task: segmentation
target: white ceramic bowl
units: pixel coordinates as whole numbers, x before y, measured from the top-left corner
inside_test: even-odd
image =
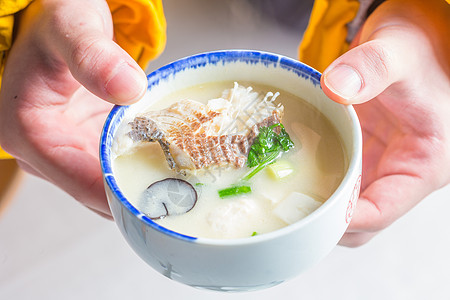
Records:
[[[139,102],[130,106],[115,106],[106,121],[101,138],[100,158],[108,200],[114,218],[121,232],[136,253],[147,263],[162,274],[172,279],[194,287],[223,291],[246,291],[266,288],[280,283],[297,275],[320,261],[335,247],[347,228],[358,197],[361,174],[362,141],[360,128],[356,113],[351,106],[340,105],[327,98],[320,87],[320,73],[298,61],[279,55],[258,51],[230,50],[199,54],[178,60],[155,71],[148,76],[148,86],[147,95]],[[224,81],[248,81],[273,86],[299,96],[320,110],[337,129],[342,138],[349,163],[348,170],[342,182],[332,196],[320,207],[310,215],[296,223],[273,232],[249,238],[225,240],[199,238],[183,235],[161,227],[131,205],[117,185],[112,167],[112,146],[118,127],[122,120],[128,119],[162,97],[176,90],[207,82]]]

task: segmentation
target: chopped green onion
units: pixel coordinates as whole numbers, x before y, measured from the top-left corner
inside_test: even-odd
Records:
[[[234,186],[220,190],[219,189],[218,193],[221,198],[232,196],[234,196],[251,192],[251,190],[250,186],[246,186],[245,185],[241,186]]]
[[[255,236],[259,234],[257,232],[253,232],[251,236]]]
[[[267,167],[267,171],[272,178],[276,180],[280,180],[290,175],[294,172],[294,168],[292,166],[288,161],[284,160],[278,160],[272,164]]]

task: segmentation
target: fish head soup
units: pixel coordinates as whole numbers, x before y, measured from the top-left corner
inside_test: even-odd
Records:
[[[348,162],[340,136],[327,118],[314,107],[298,97],[273,87],[249,82],[232,82],[226,81],[202,84],[179,90],[155,102],[129,122],[123,122],[113,146],[114,153],[113,168],[118,186],[131,204],[160,225],[171,230],[188,236],[221,239],[248,238],[270,232],[297,222],[314,211],[332,195],[341,182],[348,168]]]

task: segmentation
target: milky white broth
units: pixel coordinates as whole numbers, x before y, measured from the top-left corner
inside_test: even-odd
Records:
[[[254,90],[264,95],[268,92],[281,92],[275,102],[281,102],[285,108],[282,123],[296,146],[280,158],[287,161],[295,168],[293,174],[281,180],[274,180],[266,170],[262,170],[249,181],[253,192],[249,194],[221,199],[217,191],[236,183],[249,169],[245,167],[237,170],[233,168],[203,172],[183,177],[195,186],[199,197],[196,204],[192,210],[182,215],[170,216],[154,221],[167,228],[189,236],[221,239],[249,237],[254,233],[263,234],[290,225],[274,213],[274,208],[291,193],[295,191],[309,196],[323,203],[336,189],[342,180],[348,164],[339,135],[329,121],[316,109],[298,97],[278,89],[246,82],[238,82],[244,86],[252,86]],[[131,204],[144,213],[146,209],[145,201],[141,201],[141,194],[153,182],[170,177],[182,178],[169,168],[163,153],[158,143],[149,143],[144,146],[119,156],[113,162],[113,169],[119,187]],[[148,110],[160,110],[182,99],[190,99],[205,103],[210,99],[219,98],[224,90],[233,88],[233,82],[218,82],[199,85],[178,91],[152,105]],[[194,185],[200,181],[201,185]]]

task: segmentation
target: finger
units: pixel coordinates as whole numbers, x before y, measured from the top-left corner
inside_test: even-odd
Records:
[[[401,49],[396,49],[396,45],[389,44],[385,41],[379,40],[375,41],[367,42],[349,51],[335,61],[325,70],[321,80],[322,87],[325,93],[332,99],[340,103],[349,104],[362,103],[374,98],[395,82],[401,78],[403,71],[401,66],[404,65],[403,59],[397,59],[393,53],[402,53]]]
[[[80,203],[101,215],[110,219],[111,214],[105,193],[102,176],[97,158],[75,147],[66,145],[47,150],[45,154],[30,153],[28,163],[18,159],[19,166],[25,171],[52,183],[68,193]]]
[[[80,146],[84,144],[85,136],[67,134],[56,127],[53,130],[53,134],[46,134],[54,124],[48,122],[48,116],[37,112],[37,117],[32,118],[32,122],[35,124],[39,141],[34,137],[26,138],[29,132],[25,132],[20,139],[6,139],[7,143],[1,143],[5,149],[19,149],[16,151],[10,151],[18,160],[20,166],[27,172],[44,179],[52,183],[68,193],[82,204],[105,215],[111,215],[105,194],[101,171],[99,167],[98,153],[90,153]]]
[[[362,232],[375,233],[382,230],[391,224],[397,219],[406,213],[413,207],[430,193],[435,188],[431,184],[427,184],[426,181],[419,177],[411,174],[396,174],[382,177],[370,184],[362,193],[358,202],[350,224],[347,231],[349,233],[360,233]]]
[[[89,207],[87,207],[87,208],[104,218],[108,220],[112,221],[114,220],[111,214],[106,214],[100,211],[98,211]]]
[[[99,13],[98,9],[88,1],[83,1],[83,6],[76,2],[64,5],[57,13],[52,15],[52,20],[48,22],[49,29],[46,38],[47,43],[51,44],[67,65],[73,77],[94,94],[99,97],[115,104],[129,104],[140,99],[146,90],[147,84],[145,73],[129,55],[119,46],[114,42],[105,22],[105,18]]]
[[[410,49],[421,49],[425,43],[420,41],[423,35],[417,27],[411,25],[408,20],[385,13],[382,18],[375,18],[367,24],[358,36],[359,44],[338,58],[324,71],[321,81],[324,92],[332,99],[340,103],[349,104],[362,103],[373,99],[394,83],[399,82],[410,75],[415,67],[414,63],[417,59],[417,52]]]
[[[91,155],[80,149],[69,145],[63,145],[47,150],[47,154],[39,156],[39,159],[33,159],[33,166],[45,174],[48,180],[69,194],[83,205],[92,209],[105,215],[111,215],[105,192],[101,171],[99,167],[99,162],[97,157]]]
[[[78,201],[82,197],[82,199],[88,199],[79,201],[85,206],[94,212],[103,217],[109,220],[112,220],[112,216],[109,207],[106,203],[106,199],[101,198],[98,200],[93,200],[99,198],[97,194],[87,193],[86,196],[81,196],[78,192]],[[30,164],[20,159],[16,159],[17,162],[20,168],[26,172],[32,175],[53,183],[54,184],[61,187],[61,182],[53,180],[39,171]],[[93,189],[90,182],[86,185],[85,183],[84,185],[89,190]],[[73,180],[68,181],[73,184]],[[72,175],[73,177],[73,172],[69,171]],[[61,172],[58,177],[61,178]],[[103,192],[103,183],[101,186]],[[84,178],[89,177],[85,175]],[[98,180],[95,181],[98,182]]]
[[[112,220],[112,216],[110,211],[108,210],[104,204],[103,198],[101,201],[80,201],[85,206],[97,214],[109,220]],[[19,166],[22,170],[32,175],[47,181],[51,182],[57,186],[60,186],[60,183],[54,181],[50,178],[46,176],[26,162],[22,160],[16,159]],[[90,200],[98,198],[96,194],[93,198],[93,196],[89,195]],[[96,204],[100,203],[101,205]]]
[[[16,158],[17,163],[21,169],[27,173],[45,180],[49,180],[43,174],[34,168],[29,164],[23,160]]]
[[[338,244],[342,246],[350,247],[355,248],[353,247],[358,247],[363,245],[370,241],[377,233],[369,233],[365,232],[363,233],[345,233],[341,239]]]

